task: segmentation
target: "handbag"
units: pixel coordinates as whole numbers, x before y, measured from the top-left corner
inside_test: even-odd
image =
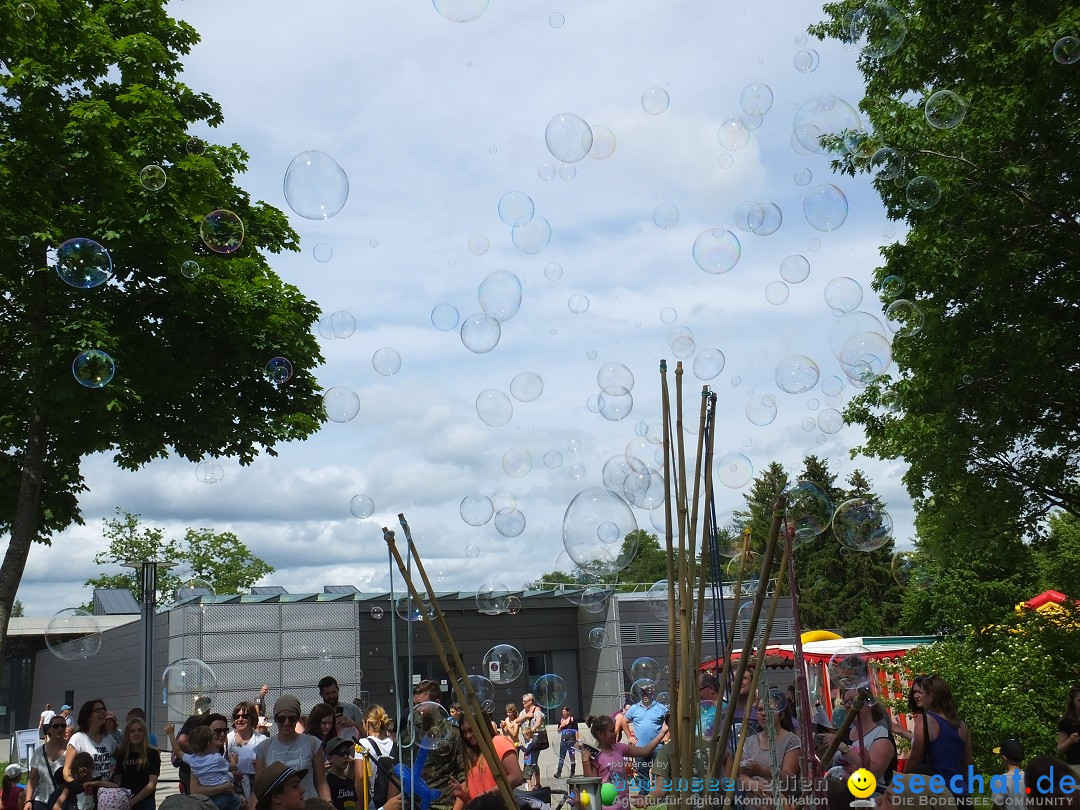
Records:
[[[96,804],[97,810],[130,810],[131,798],[131,794],[127,789],[119,788],[102,787],[97,790]]]
[[[544,750],[550,748],[550,742],[547,729],[546,724],[542,724],[534,730],[535,751]]]

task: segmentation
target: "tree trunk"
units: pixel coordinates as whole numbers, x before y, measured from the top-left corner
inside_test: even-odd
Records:
[[[45,463],[48,433],[45,416],[32,406],[18,497],[8,548],[0,572],[0,662],[4,662],[4,649],[11,613],[32,544],[36,534],[41,495],[42,479]]]

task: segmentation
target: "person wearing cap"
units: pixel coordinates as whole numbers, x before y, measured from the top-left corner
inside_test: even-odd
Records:
[[[61,708],[61,715],[64,719],[68,727],[74,729],[75,725],[75,719],[72,714],[72,707],[67,704],[63,704]]]
[[[356,781],[348,772],[348,768],[355,754],[355,744],[352,739],[335,736],[327,741],[325,749],[329,764],[326,778],[333,805],[339,810],[354,810],[359,805]]]
[[[307,769],[296,770],[282,762],[273,762],[261,769],[254,780],[252,806],[254,810],[304,810],[304,792],[303,781],[308,773]]]
[[[278,698],[273,707],[273,720],[276,725],[277,733],[259,744],[255,750],[255,780],[254,795],[259,795],[258,786],[260,775],[267,767],[275,763],[283,763],[297,773],[302,773],[301,780],[305,794],[332,801],[325,775],[325,759],[320,740],[310,735],[297,733],[296,727],[301,717],[300,703],[297,697],[285,694]]]
[[[2,810],[18,810],[23,806],[26,793],[25,788],[18,783],[22,776],[21,766],[17,763],[12,763],[6,767],[3,778],[2,789]]]
[[[990,781],[994,807],[1010,810],[1024,810],[1027,804],[1026,788],[1022,764],[1025,757],[1025,747],[1015,738],[1003,740],[1000,746],[993,749],[993,753],[1000,755],[1003,759],[1006,767],[1004,774],[993,777]]]

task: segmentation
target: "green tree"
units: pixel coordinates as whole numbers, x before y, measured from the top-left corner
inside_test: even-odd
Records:
[[[22,603],[19,599],[15,599],[12,606],[11,615],[12,618],[20,618],[24,616],[24,608]]]
[[[319,314],[317,305],[275,276],[263,254],[298,249],[297,237],[280,211],[251,197],[234,184],[248,157],[240,147],[204,144],[187,132],[191,123],[221,124],[221,109],[210,97],[193,91],[178,80],[182,58],[199,39],[192,27],[168,17],[160,0],[58,0],[36,4],[36,17],[26,22],[9,3],[0,13],[2,24],[0,94],[0,261],[0,343],[8,372],[0,394],[0,528],[10,535],[0,574],[0,639],[4,638],[10,612],[31,545],[80,520],[77,497],[85,487],[79,466],[88,453],[111,453],[119,466],[131,470],[170,453],[192,461],[226,455],[246,464],[281,442],[310,436],[324,419],[314,369],[322,360],[311,329]],[[90,290],[65,285],[50,266],[50,252],[72,237],[92,238],[109,250],[113,269],[108,282]],[[231,254],[211,252],[199,237],[204,217],[215,210],[233,211],[244,224],[243,240]],[[116,378],[102,388],[86,388],[72,380],[72,358],[91,347],[108,353],[116,362]],[[287,357],[296,373],[286,385],[275,385],[263,371],[274,356]],[[140,171],[149,164],[163,167],[168,182],[155,190],[140,184]],[[192,260],[202,267],[195,279],[180,273],[182,263]]]
[[[1047,538],[1034,541],[1032,548],[1032,557],[1037,576],[1031,596],[1046,590],[1055,590],[1080,598],[1080,570],[1076,564],[1080,557],[1080,520],[1068,513],[1058,512],[1049,517],[1049,532]]]
[[[1047,0],[948,4],[920,0],[899,3],[907,34],[897,52],[876,57],[873,51],[900,26],[874,26],[858,64],[868,84],[862,107],[871,136],[851,136],[836,165],[848,174],[869,170],[891,217],[909,223],[906,240],[887,247],[875,281],[888,305],[899,297],[916,302],[926,319],[919,332],[895,337],[891,353],[900,374],[876,380],[847,408],[846,419],[865,426],[867,452],[882,458],[904,458],[910,467],[903,478],[918,510],[965,532],[954,535],[961,556],[969,543],[999,544],[998,553],[1006,557],[1020,537],[1037,534],[1048,510],[1057,508],[1080,515],[1080,397],[1074,396],[1076,368],[1080,367],[1080,288],[1076,284],[1080,237],[1076,184],[1080,130],[1075,68],[1054,60],[1055,41],[1080,29],[1080,5]],[[966,105],[966,115],[958,126],[937,128],[927,118],[929,98],[941,91],[956,93]],[[862,0],[826,4],[827,21],[810,29],[820,37],[850,38],[852,17]],[[916,177],[929,177],[941,188],[940,200],[927,209],[913,207],[906,185]],[[884,146],[898,151],[904,172],[894,179],[873,156]]]
[[[1008,614],[1001,623],[967,630],[963,635],[909,651],[902,661],[909,674],[934,673],[944,678],[952,690],[960,717],[970,726],[976,770],[985,774],[1000,772],[1000,758],[991,752],[1004,738],[1017,737],[1025,746],[1029,756],[1054,752],[1057,721],[1064,711],[1070,686],[1080,676],[1080,610],[1072,603],[1052,617],[1032,610]]]
[[[182,542],[166,537],[163,529],[143,526],[138,516],[117,509],[117,517],[104,520],[104,536],[109,542],[108,548],[94,557],[96,565],[119,565],[133,561],[153,560],[175,562],[177,567],[159,572],[157,600],[160,605],[170,602],[176,590],[187,580],[197,580],[211,584],[216,594],[238,594],[275,569],[255,555],[232,532],[216,533],[208,529],[187,529]],[[137,600],[142,600],[141,574],[133,569],[121,572],[101,574],[87,580],[86,585],[93,588],[125,588],[131,591]]]

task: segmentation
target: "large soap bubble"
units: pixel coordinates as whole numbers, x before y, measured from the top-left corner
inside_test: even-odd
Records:
[[[551,240],[552,231],[551,226],[547,219],[535,214],[528,222],[518,222],[512,227],[511,236],[512,242],[519,251],[528,255],[534,255],[546,249]]]
[[[928,123],[936,129],[952,129],[961,123],[966,115],[967,107],[967,102],[957,94],[950,90],[941,90],[932,94],[926,101],[924,108],[924,115]]]
[[[520,402],[532,402],[539,398],[543,392],[544,384],[542,379],[538,374],[531,372],[524,372],[517,375],[511,380],[510,389],[511,395]]]
[[[193,715],[205,715],[211,710],[212,696],[217,687],[217,679],[214,670],[205,662],[197,658],[183,658],[170,663],[162,674],[162,696],[172,715],[186,718]]]
[[[819,485],[807,480],[799,480],[785,490],[787,498],[786,518],[794,525],[794,547],[797,548],[814,539],[828,528],[833,516],[833,505],[830,497]]]
[[[431,321],[434,327],[442,331],[450,331],[455,329],[459,322],[459,312],[453,305],[446,303],[441,303],[434,307],[431,314]]]
[[[373,499],[369,496],[365,494],[357,494],[350,500],[350,513],[358,519],[365,519],[369,517],[373,514],[375,507]]]
[[[808,260],[800,254],[792,254],[783,259],[780,266],[780,272],[781,278],[787,283],[794,284],[800,283],[806,279],[810,272],[810,265]]]
[[[477,589],[476,596],[477,607],[480,612],[489,615],[497,615],[507,611],[510,603],[510,593],[508,588],[500,582],[492,580],[484,583]]]
[[[399,373],[401,366],[401,357],[399,353],[391,347],[382,347],[375,352],[372,357],[372,367],[380,375],[389,377]]]
[[[1080,59],[1080,38],[1073,36],[1065,36],[1058,40],[1055,44],[1052,51],[1054,59],[1060,64],[1069,65],[1077,63]]]
[[[436,750],[446,746],[454,735],[454,725],[451,721],[447,709],[438,702],[424,701],[413,706],[401,732],[402,744],[415,746],[427,750]]]
[[[821,184],[811,188],[805,193],[803,201],[803,209],[806,220],[811,226],[820,231],[831,232],[842,226],[847,219],[849,207],[846,195],[837,186],[830,184]]]
[[[736,489],[745,487],[753,477],[754,471],[753,464],[743,453],[731,452],[719,458],[714,466],[715,475],[725,487]]]
[[[440,15],[451,22],[466,23],[474,21],[480,17],[488,8],[489,0],[433,0],[434,7]]]
[[[495,513],[494,524],[498,532],[503,536],[511,538],[521,535],[526,526],[526,519],[523,513],[517,509],[504,508]]]
[[[875,332],[884,336],[886,332],[885,327],[874,315],[861,311],[847,313],[835,320],[829,330],[828,337],[830,351],[835,357],[839,358],[845,346],[852,337],[864,332]],[[841,384],[836,393],[842,390],[842,381],[838,380]],[[824,389],[822,390],[828,395],[835,395]]]
[[[597,401],[599,413],[609,421],[619,421],[627,417],[633,409],[633,396],[629,391],[616,387],[610,387],[599,393]]]
[[[721,146],[730,151],[734,151],[744,148],[749,142],[751,132],[741,117],[729,116],[722,121],[717,132],[717,139]]]
[[[200,235],[207,248],[218,254],[229,255],[237,251],[242,245],[245,235],[245,227],[239,216],[230,210],[219,209],[211,212],[204,217],[200,225]]]
[[[102,642],[102,631],[98,620],[91,614],[79,608],[65,608],[54,614],[46,626],[45,637],[46,646],[51,653],[58,658],[69,661],[87,660],[99,652]]]
[[[863,291],[859,282],[849,277],[842,276],[831,279],[826,285],[823,293],[826,304],[837,314],[849,313],[857,309],[863,298]]]
[[[517,314],[520,308],[522,297],[522,286],[519,278],[513,273],[507,270],[496,270],[488,275],[479,286],[478,293],[479,302],[483,311],[501,322],[509,320]]]
[[[462,322],[460,333],[462,344],[473,353],[481,354],[489,352],[497,346],[501,338],[501,327],[499,322],[495,317],[485,312],[481,312],[470,316]]]
[[[767,84],[760,82],[752,82],[744,87],[740,95],[740,106],[745,113],[755,115],[764,115],[772,108],[774,97],[773,91]]]
[[[775,421],[777,414],[777,407],[775,399],[772,395],[765,394],[752,397],[747,401],[745,408],[746,419],[757,426],[766,426]]]
[[[793,121],[793,135],[796,142],[809,152],[822,153],[828,150],[822,143],[822,138],[832,136],[839,138],[846,133],[863,132],[863,126],[861,118],[855,108],[844,100],[831,94],[827,93],[807,100],[796,111]]]
[[[487,677],[480,675],[469,675],[467,678],[468,684],[483,709],[490,712],[494,707],[495,689],[493,684]],[[455,679],[453,693],[455,702],[465,704],[468,700],[468,690],[464,682]]]
[[[723,352],[717,348],[709,348],[698,352],[694,358],[693,367],[693,373],[700,381],[706,381],[716,378],[723,370],[726,363],[726,358]]]
[[[349,181],[346,173],[333,157],[325,153],[313,150],[300,153],[291,162],[284,177],[284,194],[289,207],[299,215],[309,220],[326,220],[337,214],[344,206],[349,194]]]
[[[113,266],[110,254],[102,245],[91,239],[81,237],[68,240],[61,244],[57,250],[56,272],[63,281],[73,287],[84,289],[96,287],[104,283],[112,274]]]
[[[535,680],[532,691],[537,704],[546,709],[552,709],[560,707],[565,704],[567,693],[567,686],[562,677],[553,673],[542,675]]]
[[[519,223],[526,223],[532,219],[535,211],[535,204],[531,197],[523,192],[514,190],[506,193],[500,198],[498,205],[498,213],[503,222],[513,227]]]
[[[852,498],[840,504],[835,511],[832,522],[834,534],[844,547],[858,551],[869,552],[880,548],[892,539],[893,522],[891,516],[881,504],[870,498]]]
[[[504,453],[502,460],[502,468],[507,475],[513,478],[521,478],[531,472],[532,466],[532,457],[528,450],[521,448],[513,448]]]
[[[508,644],[498,644],[489,649],[483,658],[482,667],[485,674],[493,684],[508,684],[518,679],[524,671],[524,662],[522,654],[517,648]]]
[[[935,583],[929,559],[911,550],[897,552],[892,559],[890,570],[896,582],[902,586],[923,590],[930,588]]]
[[[870,159],[870,169],[875,177],[885,180],[891,180],[901,175],[904,169],[904,159],[901,153],[892,147],[884,146],[875,151]]]
[[[886,57],[896,53],[902,45],[906,37],[908,27],[903,15],[886,3],[874,1],[866,4],[852,14],[849,28],[850,42],[861,49],[863,55],[874,59]]]
[[[617,144],[617,140],[615,134],[609,127],[602,125],[592,125],[593,139],[593,143],[588,155],[595,160],[603,160],[609,158],[615,151]]]
[[[810,390],[817,384],[820,374],[819,366],[810,358],[803,355],[789,355],[781,360],[777,365],[774,375],[775,382],[781,390],[791,394],[798,394]]]
[[[493,427],[500,427],[505,425],[511,420],[513,413],[513,407],[511,401],[503,392],[495,389],[486,389],[477,396],[475,406],[478,417],[487,425]]]
[[[633,661],[630,667],[630,677],[631,681],[636,681],[640,679],[648,679],[654,681],[660,680],[661,669],[656,660],[650,657],[639,657]]]
[[[108,353],[95,349],[91,349],[81,352],[72,363],[72,372],[75,380],[85,387],[95,389],[104,387],[113,379],[116,369],[115,361]]]
[[[626,567],[633,558],[633,553],[629,553],[625,545],[615,557],[599,539],[600,527],[605,524],[613,525],[619,536],[624,538],[639,527],[631,507],[620,495],[601,487],[592,487],[583,490],[576,495],[568,506],[563,519],[562,531],[564,547],[569,557],[579,566],[588,570],[598,567],[613,568],[607,573],[614,573]]]
[[[570,112],[554,116],[549,122],[545,131],[545,142],[552,155],[564,163],[576,163],[589,154],[593,144],[593,133],[588,123],[578,116]]]
[[[921,331],[925,321],[925,317],[920,307],[915,303],[906,299],[898,299],[890,304],[885,311],[886,323],[891,332],[900,337],[916,334]]]
[[[464,522],[473,526],[481,526],[490,521],[494,513],[494,506],[490,498],[481,494],[472,494],[465,497],[461,502],[459,512]]]
[[[905,191],[907,200],[910,206],[917,210],[928,210],[933,208],[939,201],[941,194],[940,186],[937,181],[930,177],[921,175],[913,178],[908,182]]]
[[[633,391],[635,380],[633,373],[625,364],[617,362],[608,362],[601,366],[597,373],[597,384],[600,389],[615,388],[621,388],[627,391]]]
[[[742,253],[742,247],[737,235],[723,228],[710,228],[698,235],[693,244],[692,253],[695,263],[704,271],[711,274],[723,274],[728,272],[738,263]]]
[[[349,422],[356,417],[360,409],[360,400],[358,395],[348,387],[342,386],[335,386],[325,392],[323,396],[323,402],[325,414],[330,421],[341,423]]]
[[[651,115],[659,115],[666,111],[670,101],[669,94],[661,87],[653,86],[644,91],[641,98],[641,105],[644,111]]]

